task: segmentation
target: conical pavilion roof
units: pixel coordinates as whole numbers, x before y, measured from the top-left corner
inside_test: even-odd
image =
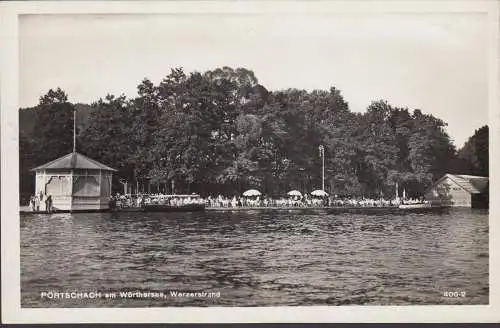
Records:
[[[118,171],[112,168],[83,155],[76,152],[73,152],[45,164],[37,167],[31,170],[32,171],[63,169],[82,169],[95,170]]]

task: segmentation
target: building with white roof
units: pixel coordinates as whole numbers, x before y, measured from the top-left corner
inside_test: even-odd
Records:
[[[97,211],[109,209],[109,200],[111,193],[112,175],[116,170],[76,152],[73,152],[31,170],[36,172],[36,195],[43,195],[44,200],[50,195],[53,201],[53,209],[57,211]]]
[[[432,203],[450,206],[478,208],[489,208],[489,178],[480,176],[466,175],[446,174],[434,183],[425,193],[425,199],[431,201]]]

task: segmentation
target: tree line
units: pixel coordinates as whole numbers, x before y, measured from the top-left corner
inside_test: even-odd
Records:
[[[308,91],[296,89],[270,91],[260,84],[252,70],[224,67],[208,71],[187,73],[181,68],[174,68],[157,86],[146,78],[139,83],[137,97],[108,95],[89,105],[70,103],[65,92],[58,88],[42,96],[37,107],[20,109],[20,150],[21,194],[31,194],[34,189],[34,176],[29,170],[72,151],[73,135],[73,110],[77,112],[77,151],[118,170],[113,185],[115,191],[123,190],[119,181],[125,180],[140,190],[234,195],[253,187],[269,195],[282,195],[293,188],[308,192],[321,188],[321,159],[318,149],[323,144],[325,157],[325,188],[329,193],[341,196],[390,197],[394,195],[396,186],[406,190],[408,196],[420,196],[427,187],[445,173],[488,175],[488,127],[484,126],[475,133],[461,149],[457,150],[447,133],[445,122],[420,110],[394,106],[382,100],[372,102],[364,113],[352,112],[338,89]]]

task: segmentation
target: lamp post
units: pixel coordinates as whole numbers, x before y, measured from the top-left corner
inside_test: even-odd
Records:
[[[325,179],[324,162],[324,155],[325,155],[324,151],[324,147],[325,146],[321,145],[319,147],[319,153],[322,159],[322,189],[324,192],[325,186]]]
[[[73,153],[77,152],[76,151],[76,109],[74,109],[73,112]]]
[[[128,184],[127,180],[123,179],[120,179],[119,181],[123,186],[124,190],[124,194],[125,196],[128,192]]]
[[[304,195],[306,190],[305,186],[304,179],[304,174],[305,168],[301,167],[298,169],[300,173],[299,174],[300,188],[302,193],[303,191]]]

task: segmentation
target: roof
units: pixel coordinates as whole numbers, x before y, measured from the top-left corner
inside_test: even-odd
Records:
[[[486,192],[489,186],[489,178],[487,177],[468,175],[464,175],[446,174],[445,176],[449,177],[453,181],[461,187],[470,193],[476,194]]]
[[[94,160],[76,152],[73,152],[52,161],[43,165],[37,167],[31,170],[32,171],[46,170],[57,169],[90,169],[110,171],[118,171],[114,169]]]

